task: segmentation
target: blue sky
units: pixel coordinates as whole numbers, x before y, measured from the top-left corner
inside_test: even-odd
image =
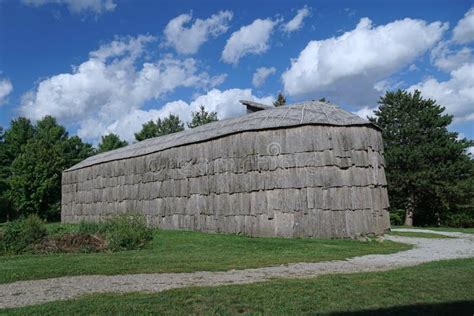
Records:
[[[70,132],[94,143],[104,134],[113,132],[130,141],[145,121],[174,113],[187,120],[200,104],[218,112],[220,119],[243,114],[245,109],[237,103],[242,98],[269,103],[280,90],[286,94],[289,102],[325,97],[331,101],[362,116],[370,115],[379,97],[387,89],[420,89],[424,96],[437,99],[456,119],[451,129],[474,139],[474,1],[385,1],[382,7],[378,1],[216,1],[25,0],[21,1],[0,1],[0,126],[6,126],[11,119],[20,115],[36,120],[47,114],[54,115]]]

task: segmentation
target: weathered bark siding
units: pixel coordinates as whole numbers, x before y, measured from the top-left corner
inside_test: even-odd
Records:
[[[62,221],[69,223],[83,220],[98,221],[118,213],[137,212],[145,215],[151,225],[169,229],[187,229],[211,232],[239,233],[253,236],[318,237],[352,237],[369,234],[380,234],[389,228],[388,203],[381,134],[378,130],[370,126],[334,126],[307,125],[296,127],[255,131],[247,131],[201,142],[167,149],[146,155],[101,163],[62,173]]]

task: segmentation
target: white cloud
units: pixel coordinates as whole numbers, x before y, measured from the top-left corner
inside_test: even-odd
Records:
[[[467,11],[464,17],[460,20],[456,26],[453,31],[453,40],[461,44],[465,44],[474,41],[474,8]]]
[[[0,105],[4,104],[7,100],[8,95],[13,91],[13,86],[10,80],[3,78],[5,79],[0,79]]]
[[[199,47],[211,37],[216,37],[226,32],[229,27],[229,23],[233,16],[232,12],[228,11],[222,11],[217,14],[212,15],[210,18],[204,20],[196,19],[194,23],[188,27],[184,26],[192,20],[192,14],[182,14],[171,20],[167,25],[164,31],[164,34],[166,38],[166,44],[175,48],[177,52],[184,54],[195,54],[199,49]]]
[[[296,16],[291,20],[289,22],[282,25],[282,28],[284,32],[289,33],[299,30],[304,24],[304,19],[309,16],[310,16],[310,12],[309,8],[305,6],[302,9],[298,10]]]
[[[362,118],[367,120],[367,117],[374,117],[374,111],[378,109],[378,107],[370,107],[366,106],[357,111],[353,112],[355,114]]]
[[[441,105],[446,107],[447,112],[455,116],[455,120],[462,121],[470,121],[474,120],[474,63],[468,63],[470,64],[465,64],[450,73],[451,76],[449,80],[445,81],[439,81],[435,78],[431,78],[412,86],[407,90],[412,91],[418,88],[422,93],[423,97],[434,99]]]
[[[266,80],[268,76],[275,74],[277,68],[273,67],[268,67],[270,68],[264,67],[259,67],[261,68],[257,68],[253,76],[252,82],[255,87],[258,87],[262,85]]]
[[[178,115],[182,121],[189,121],[191,118],[191,113],[197,111],[202,104],[209,111],[216,111],[219,119],[223,119],[243,115],[247,109],[238,101],[242,99],[249,100],[271,105],[273,101],[273,97],[269,96],[261,98],[254,96],[251,89],[230,89],[222,91],[218,89],[213,89],[203,95],[198,96],[190,103],[181,100],[169,102],[159,109],[153,109],[146,111],[140,109],[136,109],[123,115],[104,129],[104,133],[116,133],[129,141],[134,141],[134,133],[139,131],[144,123],[148,121],[166,117],[170,114]]]
[[[270,19],[256,19],[251,24],[241,27],[240,30],[233,33],[228,40],[222,53],[222,60],[227,63],[233,64],[237,64],[242,57],[249,54],[261,54],[265,52],[269,49],[269,43],[270,36],[277,22],[273,21]]]
[[[416,71],[420,69],[415,65],[417,64],[411,64],[408,69],[410,71]]]
[[[107,11],[112,11],[116,8],[116,4],[111,0],[22,0],[22,2],[28,5],[35,6],[40,6],[48,4],[56,4],[63,5],[67,6],[68,10],[73,13],[81,13],[89,11],[94,13],[99,14],[103,13]]]
[[[438,44],[431,52],[431,60],[434,65],[441,70],[448,72],[460,68],[464,64],[469,63],[474,61],[474,55],[471,49],[467,47],[464,47],[456,51],[450,48],[450,42],[443,41]]]
[[[362,18],[354,30],[345,33],[340,36],[318,41],[310,41],[297,58],[292,61],[291,66],[282,76],[285,91],[293,96],[323,93],[333,100],[340,102],[348,102],[358,105],[366,104],[374,101],[378,94],[374,87],[376,83],[388,77],[397,70],[410,64],[416,57],[421,55],[438,42],[448,26],[440,22],[436,22],[429,24],[421,20],[405,19],[374,27],[368,18]]]
[[[474,146],[469,147],[467,149],[467,153],[471,154],[471,157],[474,158]]]
[[[107,127],[125,114],[138,110],[148,101],[156,100],[179,87],[202,88],[206,89],[221,83],[225,77],[221,76],[211,77],[208,73],[201,71],[198,62],[193,58],[177,59],[169,55],[155,61],[140,63],[140,58],[144,53],[144,47],[151,39],[145,36],[139,36],[135,38],[118,39],[90,53],[89,59],[73,69],[71,73],[58,74],[40,82],[35,90],[24,95],[20,110],[26,116],[35,120],[47,115],[55,115],[61,122],[78,127],[78,136],[88,139],[95,139],[101,136]]]

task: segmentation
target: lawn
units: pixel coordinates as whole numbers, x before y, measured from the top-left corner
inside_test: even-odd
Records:
[[[139,293],[127,294],[109,294],[91,295],[72,300],[1,311],[10,315],[33,314],[49,315],[64,314],[84,315],[95,314],[173,314],[186,315],[191,314],[204,315],[227,314],[267,314],[292,315],[326,313],[340,313],[386,315],[412,315],[429,314],[472,315],[474,308],[474,259],[463,259],[428,263],[413,267],[384,272],[378,272],[322,276],[314,279],[292,280],[278,280],[247,285],[237,285],[213,287],[175,289],[160,293],[148,294]]]
[[[388,234],[388,235],[399,236],[409,237],[424,238],[457,238],[445,235],[435,233],[431,233],[427,232],[426,233],[422,232],[405,232],[393,231]]]
[[[380,242],[364,242],[352,240],[292,239],[276,238],[254,238],[243,236],[219,234],[209,234],[186,231],[172,231],[156,230],[154,238],[148,249],[122,252],[59,254],[6,256],[0,257],[0,283],[6,283],[21,280],[27,280],[66,276],[90,274],[103,274],[107,275],[135,273],[148,273],[210,271],[251,268],[301,262],[313,262],[342,259],[369,254],[379,253],[386,254],[409,249],[412,246],[388,241]],[[49,226],[52,231],[63,230],[58,226]],[[67,226],[65,230],[74,230],[75,226]]]

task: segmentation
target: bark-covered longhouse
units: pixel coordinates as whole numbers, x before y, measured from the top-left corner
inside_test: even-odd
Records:
[[[389,228],[388,202],[381,133],[377,126],[331,104],[313,101],[280,107],[272,108],[245,101],[249,114],[236,118],[218,121],[190,130],[147,140],[88,158],[64,172],[62,176],[62,222],[73,223],[83,220],[99,221],[116,214],[133,212],[143,214],[151,225],[166,229],[185,229],[209,232],[220,232],[262,236],[307,237],[354,237],[370,234],[381,234]]]

